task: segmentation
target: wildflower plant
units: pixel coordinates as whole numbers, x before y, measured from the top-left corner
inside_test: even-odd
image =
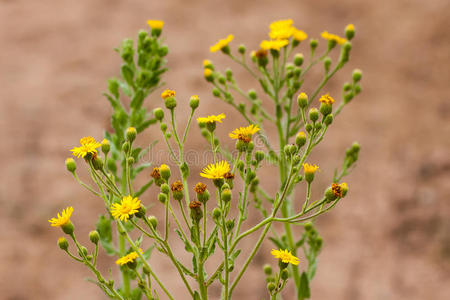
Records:
[[[263,266],[269,299],[281,299],[284,287],[291,281],[296,291],[296,299],[310,299],[310,282],[314,278],[323,242],[314,224],[318,217],[334,208],[348,192],[348,185],[341,181],[353,168],[358,158],[359,146],[356,142],[346,151],[342,167],[336,170],[322,196],[312,195],[312,185],[320,169],[310,158],[312,151],[324,138],[328,129],[342,110],[360,91],[361,71],[355,69],[350,82],[344,83],[339,104],[335,103],[338,96],[322,92],[328,81],[348,62],[355,30],[353,25],[346,26],[344,38],[326,31],[321,34],[326,45],[319,55],[319,42],[293,26],[293,20],[280,20],[270,24],[269,38],[261,42],[258,49],[250,53],[250,61],[244,44],[232,50],[233,34],[210,47],[211,52],[221,52],[247,71],[258,86],[259,92],[253,89],[246,92],[241,88],[230,69],[221,72],[210,60],[204,60],[204,77],[212,86],[212,95],[235,108],[233,119],[242,123],[225,137],[219,137],[215,130],[230,118],[223,114],[193,117],[201,101],[196,94],[189,99],[190,114],[184,130],[180,132],[175,112],[177,105],[176,92],[167,88],[157,97],[154,92],[162,85],[161,76],[166,71],[164,58],[169,50],[160,40],[164,23],[156,20],[149,20],[150,31],[139,31],[136,44],[127,38],[117,50],[123,61],[120,78],[108,80],[108,92],[104,94],[112,108],[112,131],[105,132],[103,142],[97,142],[93,137],[85,137],[71,150],[73,155],[88,167],[91,184],[81,181],[76,172],[77,165],[73,157],[66,160],[66,168],[83,187],[104,201],[106,209],[89,235],[93,247],[90,251],[75,237],[75,225],[70,221],[75,209],[68,207],[49,221],[52,227],[61,227],[77,251],[70,250],[69,241],[64,237],[58,238],[58,245],[72,259],[87,266],[95,276],[94,282],[112,299],[174,299],[173,292],[154,270],[152,258],[167,257],[186,289],[184,298],[208,300],[211,285],[221,285],[221,299],[230,299],[264,241],[270,240],[274,248],[271,253],[276,261],[276,273],[271,263]],[[195,184],[190,175],[191,166],[185,158],[185,144],[194,118],[213,155],[198,175],[203,179]],[[167,161],[147,163],[142,158],[152,147],[142,149],[134,143],[141,133],[152,125],[158,125],[174,167]],[[118,284],[111,273],[106,277],[96,268],[100,245],[108,255],[114,256],[121,275]],[[278,166],[280,179],[278,191],[274,193],[265,189],[258,176],[263,175],[264,162]],[[187,262],[176,256],[173,240],[168,237],[175,234],[193,260]],[[307,95],[314,83],[305,80],[312,67],[323,65],[323,78]],[[151,95],[166,108],[156,107],[150,112],[143,103]],[[256,224],[247,224],[249,210],[260,211],[260,221]],[[257,240],[250,251],[241,251],[241,241],[248,238]],[[136,176],[144,170],[148,173],[147,181],[138,187]],[[265,134],[269,125],[277,129],[277,140]],[[234,140],[236,151],[226,150],[224,139]],[[151,214],[156,205],[162,205],[164,215],[157,217]],[[212,268],[206,268],[206,263],[213,256],[221,261]],[[334,63],[329,55],[338,48],[339,56]],[[151,193],[149,189],[153,184],[160,193]],[[309,52],[307,62],[300,50]]]

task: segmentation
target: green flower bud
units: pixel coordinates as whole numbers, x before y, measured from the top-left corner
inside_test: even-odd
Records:
[[[252,100],[256,100],[257,98],[257,94],[255,90],[252,89],[248,91],[248,95]]]
[[[167,200],[167,194],[162,192],[158,194],[158,199],[161,203],[165,204]]]
[[[130,149],[130,143],[128,142],[124,142],[122,146],[122,150],[123,152],[128,153],[128,152]]]
[[[198,201],[199,201],[204,204],[205,203],[209,200],[210,196],[210,194],[208,190],[206,190],[202,193],[197,193],[197,197]]]
[[[201,131],[201,135],[205,138],[209,140],[210,138],[210,134],[208,130],[206,129],[202,129]]]
[[[304,225],[305,231],[309,232],[313,230],[314,228],[313,224],[310,222],[308,222]]]
[[[361,86],[357,84],[356,83],[354,87],[355,95],[356,95],[360,93],[361,91]]]
[[[183,191],[184,187],[181,181],[177,180],[171,184],[171,188],[173,197],[175,200],[179,201],[184,198],[184,193]]]
[[[318,120],[319,116],[319,111],[315,108],[311,108],[309,112],[309,118],[312,122],[316,122]]]
[[[233,74],[231,69],[226,69],[225,73],[226,77],[226,80],[231,82],[233,79]]]
[[[109,154],[110,148],[110,143],[107,139],[103,139],[103,141],[101,143],[101,148],[102,152],[106,155],[108,152]]]
[[[305,129],[309,134],[313,128],[314,127],[310,124],[306,124],[305,127]]]
[[[304,132],[303,131],[299,132],[296,136],[296,138],[295,142],[299,149],[300,148],[306,143],[306,136]]]
[[[163,193],[167,195],[169,194],[170,190],[170,188],[168,184],[166,183],[165,183],[161,185],[160,189],[161,193]]]
[[[222,212],[221,212],[220,208],[216,207],[215,209],[214,207],[212,214],[213,218],[217,224],[218,221],[221,217]]]
[[[320,131],[322,128],[322,124],[320,123],[315,123],[314,127],[316,131]]]
[[[189,104],[192,110],[196,110],[194,109],[198,108],[199,104],[199,99],[198,95],[195,95],[191,96]]]
[[[134,164],[135,160],[134,161],[134,157],[128,157],[127,160],[128,165],[130,165]]]
[[[177,105],[177,101],[176,101],[175,97],[168,97],[164,99],[165,107],[170,110],[174,109]]]
[[[96,156],[92,161],[93,166],[95,170],[99,170],[103,169],[103,161],[100,157]]]
[[[303,64],[304,58],[303,54],[301,53],[299,53],[294,56],[294,64],[297,66],[301,66]]]
[[[243,55],[245,54],[246,50],[246,49],[245,45],[241,44],[240,46],[239,44],[238,51],[239,53]]]
[[[324,193],[324,195],[327,200],[327,202],[331,202],[337,199],[337,197],[333,192],[331,187],[329,187],[329,189],[328,187]]]
[[[220,179],[213,179],[213,181],[214,185],[218,188],[221,188],[224,183],[224,179],[222,178],[218,178]]]
[[[158,107],[153,110],[153,113],[155,117],[158,121],[162,121],[164,117],[164,111],[159,107]]]
[[[159,56],[164,57],[169,53],[169,49],[167,45],[163,45],[161,48],[160,47],[158,52]]]
[[[298,155],[293,156],[292,161],[293,159],[293,164],[295,165],[299,163],[301,160],[301,159],[300,155],[296,154]],[[298,170],[294,172],[292,173],[297,173]]]
[[[346,104],[348,103],[353,99],[354,95],[351,91],[350,93],[345,94],[344,97],[344,103]]]
[[[294,75],[297,79],[301,74],[302,70],[303,69],[299,67],[295,67],[294,70]],[[299,82],[294,83],[297,84],[299,84]]]
[[[345,28],[345,35],[348,40],[350,40],[354,37],[355,33],[355,29],[353,24],[348,24]]]
[[[98,242],[100,238],[99,233],[95,230],[94,230],[89,233],[89,237],[90,241],[94,244],[98,244]]]
[[[225,189],[222,191],[221,198],[224,202],[229,202],[231,200],[232,196],[232,194],[230,190],[229,189]]]
[[[144,264],[143,269],[144,274],[149,275],[151,274],[151,270],[146,264],[145,266]]]
[[[190,212],[190,216],[194,224],[199,224],[199,223],[203,216],[203,213],[201,207],[201,202],[197,201],[191,201],[189,204]]]
[[[359,82],[362,78],[362,71],[358,69],[355,69],[352,74],[352,78],[354,82]]]
[[[167,181],[170,177],[171,176],[171,172],[170,168],[166,164],[162,164],[160,167],[160,174],[163,179]]]
[[[262,161],[265,157],[265,153],[264,152],[259,150],[260,151],[256,151],[255,154],[255,159],[257,162],[258,163]]]
[[[158,221],[156,217],[154,216],[150,216],[147,218],[149,222],[153,228],[154,229],[156,229],[158,224]]]
[[[303,109],[307,107],[308,103],[308,96],[304,93],[300,93],[297,99],[298,106]]]
[[[203,67],[209,69],[214,70],[214,66],[210,60],[206,59],[204,60],[203,61]]]
[[[230,232],[233,230],[235,224],[234,220],[227,220],[226,223],[227,231]]]
[[[63,232],[69,235],[73,234],[74,230],[74,226],[70,220],[65,224],[63,226],[62,224],[61,228]]]
[[[216,128],[216,122],[207,122],[206,124],[206,128],[207,128],[209,132],[214,132],[214,131]]]
[[[318,45],[318,41],[315,39],[311,39],[310,42],[310,47],[313,52],[317,47]]]
[[[276,287],[275,283],[271,282],[267,284],[267,288],[270,294],[271,293],[274,291]]]
[[[65,250],[63,251],[67,251],[69,246],[67,239],[64,237],[60,237],[57,242],[58,245],[60,249]]]
[[[160,128],[163,133],[165,133],[168,127],[166,123],[162,122],[161,121]]]
[[[220,97],[221,94],[219,89],[217,88],[213,88],[212,92],[213,96],[218,97]]]
[[[328,126],[332,124],[333,120],[333,114],[330,114],[326,116],[323,122],[326,126]]]
[[[76,162],[71,158],[67,158],[65,161],[65,163],[66,167],[69,172],[74,173],[76,170]]]
[[[226,83],[226,78],[224,76],[220,75],[218,78],[219,83],[223,85]]]
[[[288,279],[289,277],[289,273],[288,269],[283,269],[285,270],[282,270],[280,275],[282,280],[284,281]]]
[[[350,91],[352,89],[352,85],[350,83],[346,82],[345,84],[344,82],[343,89],[345,91]]]
[[[82,246],[81,245],[79,251],[78,249],[78,254],[81,256],[86,256],[88,255],[88,251],[86,247]]]
[[[267,264],[266,263],[263,267],[263,268],[265,275],[270,276],[272,273],[272,269],[271,265]]]
[[[322,102],[320,105],[320,111],[323,116],[326,116],[332,112],[332,104],[328,103],[327,103]]]
[[[236,165],[236,166],[241,172],[244,168],[244,162],[240,160],[239,160],[237,164]]]
[[[127,140],[131,143],[136,139],[137,133],[137,132],[135,127],[129,127],[126,131],[126,136]]]
[[[332,61],[330,57],[326,57],[324,60],[324,68],[326,73],[328,73],[331,65]]]

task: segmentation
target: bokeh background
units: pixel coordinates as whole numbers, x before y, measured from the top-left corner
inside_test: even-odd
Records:
[[[324,89],[339,96],[342,82],[350,79],[352,68],[363,69],[363,93],[348,106],[327,133],[327,138],[314,154],[324,171],[318,177],[316,195],[325,187],[335,166],[340,165],[345,149],[355,140],[363,146],[357,168],[346,180],[350,186],[350,193],[336,209],[319,220],[318,227],[325,241],[312,291],[314,299],[450,299],[450,87],[450,2],[446,0],[312,1],[172,1],[66,0],[52,1],[0,0],[0,141],[0,298],[5,300],[48,299],[105,299],[100,290],[83,279],[91,275],[87,269],[70,261],[55,245],[60,232],[49,227],[47,219],[69,204],[75,207],[74,221],[80,240],[89,245],[87,235],[103,208],[102,203],[77,185],[65,169],[64,160],[81,136],[90,135],[101,140],[104,128],[109,128],[110,109],[101,93],[106,87],[106,79],[118,74],[120,59],[112,49],[125,37],[135,37],[138,29],[145,28],[147,18],[165,20],[164,36],[170,49],[166,86],[176,90],[180,104],[178,119],[186,122],[187,99],[193,94],[201,95],[200,113],[226,112],[228,122],[220,129],[224,140],[229,129],[244,121],[227,106],[211,96],[210,87],[202,78],[202,59],[210,58],[222,69],[231,64],[246,89],[253,85],[242,70],[218,54],[210,54],[208,47],[229,33],[235,34],[234,47],[243,42],[252,50],[266,37],[269,22],[282,18],[290,18],[311,37],[318,37],[323,29],[340,34],[347,23],[354,23],[357,29],[350,62]],[[266,242],[234,295],[236,299],[258,299],[267,298],[261,267],[266,262],[274,263],[269,254],[272,244]],[[176,278],[168,260],[152,259],[152,263],[179,299],[187,299],[183,286]],[[189,148],[200,151],[206,148],[195,125],[189,139]],[[139,142],[145,144],[160,137],[159,130],[153,129]],[[149,109],[162,104],[157,92],[146,102]],[[102,255],[99,262],[103,271],[114,264],[112,259]],[[273,189],[278,181],[268,173],[260,175]],[[155,188],[142,199],[147,204],[155,200]],[[305,85],[307,93],[315,87],[313,82]],[[258,221],[258,213],[253,213],[249,222]],[[218,291],[213,289],[210,296],[217,299]],[[294,299],[288,288],[285,299]],[[201,166],[192,166],[192,173],[197,173]]]

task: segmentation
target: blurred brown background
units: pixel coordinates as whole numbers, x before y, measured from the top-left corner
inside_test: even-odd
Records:
[[[176,89],[179,102],[193,94],[200,94],[201,104],[200,113],[228,112],[228,121],[220,130],[225,140],[227,130],[244,121],[210,95],[210,88],[202,78],[202,59],[211,58],[222,70],[231,63],[219,54],[209,54],[209,46],[229,33],[235,34],[234,47],[243,42],[252,50],[266,37],[269,22],[282,18],[290,18],[311,37],[318,37],[322,29],[341,34],[346,24],[354,23],[357,29],[350,62],[325,89],[338,96],[343,82],[350,79],[352,68],[363,69],[363,93],[348,106],[327,133],[327,139],[313,154],[324,171],[319,175],[317,196],[329,181],[334,166],[340,165],[345,148],[357,139],[363,146],[356,171],[347,178],[351,192],[333,212],[320,219],[318,225],[325,242],[312,290],[314,299],[450,299],[450,101],[449,75],[450,56],[450,4],[447,0],[313,1],[136,1],[103,0],[51,1],[0,0],[0,100],[1,147],[0,199],[0,298],[5,300],[44,299],[105,299],[100,290],[82,278],[92,275],[83,266],[74,264],[55,245],[60,232],[49,227],[47,219],[69,204],[75,207],[74,221],[79,238],[88,245],[87,235],[104,206],[77,184],[65,170],[64,160],[81,136],[90,135],[101,140],[104,128],[108,128],[110,108],[101,93],[106,87],[106,79],[118,73],[120,60],[113,50],[124,37],[135,37],[139,28],[146,28],[146,20],[152,18],[165,20],[164,36],[170,48],[169,61],[170,71],[165,78],[168,87]],[[268,254],[272,245],[267,241],[235,294],[235,299],[256,299],[267,298],[261,265],[274,260]],[[151,260],[178,299],[187,299],[182,283],[172,280],[174,274],[167,260]],[[188,148],[201,150],[207,146],[201,142],[198,130],[194,125]],[[110,266],[117,270],[110,258],[102,256],[100,262],[104,272]],[[159,130],[153,129],[141,143],[146,143],[160,137]],[[162,105],[156,93],[147,103],[149,108]],[[154,200],[155,188],[142,199],[147,204]],[[179,121],[187,121],[183,109],[187,104],[180,103]],[[243,78],[244,72],[232,63],[236,76]],[[251,81],[244,79],[244,88],[251,88]],[[276,184],[268,178],[264,182],[275,188]],[[307,92],[315,88],[313,83],[305,86]],[[201,166],[193,166],[192,173],[197,173]],[[212,290],[212,298],[217,297],[217,290]],[[252,221],[260,217],[254,212]],[[292,299],[287,289],[286,299]]]

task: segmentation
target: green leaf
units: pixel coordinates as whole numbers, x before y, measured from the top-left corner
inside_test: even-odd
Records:
[[[309,281],[306,273],[304,271],[301,276],[298,291],[298,299],[306,299],[310,298],[310,292]]]
[[[142,290],[139,288],[135,288],[131,291],[131,295],[130,295],[132,300],[140,300],[142,297]]]
[[[157,120],[153,118],[154,119],[150,119],[144,122],[140,125],[136,127],[137,132],[139,133],[143,131],[151,125],[156,123],[157,121]]]
[[[140,89],[134,94],[130,103],[130,107],[134,109],[138,109],[142,106],[145,96],[144,92]]]
[[[145,184],[136,192],[135,191],[134,197],[138,197],[140,196],[153,184],[154,180],[153,178],[151,179]]]
[[[98,231],[100,238],[100,243],[101,245],[105,250],[108,255],[113,255],[117,252],[113,245],[111,244],[112,238],[112,228],[111,226],[112,220],[102,215],[100,215],[98,220],[96,224],[96,230]]]
[[[130,66],[126,64],[123,64],[121,68],[121,72],[123,77],[128,84],[129,86],[133,87],[134,85],[134,72]]]

